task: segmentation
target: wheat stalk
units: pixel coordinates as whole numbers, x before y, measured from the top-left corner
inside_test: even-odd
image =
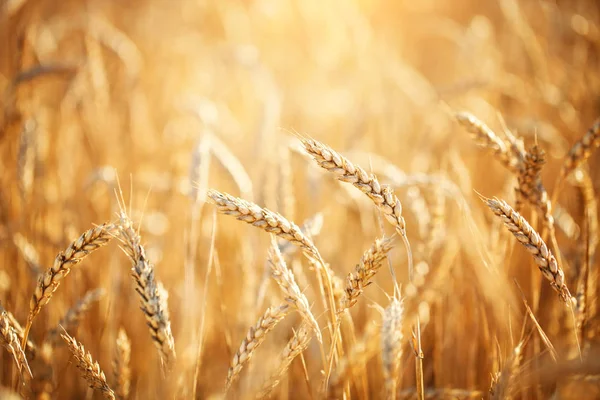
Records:
[[[132,263],[131,275],[135,283],[135,289],[140,297],[141,308],[144,313],[154,343],[160,354],[168,370],[176,358],[175,345],[171,329],[168,308],[166,302],[166,291],[156,281],[154,275],[154,265],[149,262],[144,248],[141,244],[141,239],[138,233],[133,229],[131,220],[122,212],[120,219],[119,230],[124,246],[124,250],[129,257]]]
[[[533,256],[535,261],[543,275],[548,279],[554,290],[558,292],[560,298],[565,302],[570,302],[572,298],[570,293],[565,283],[565,278],[564,273],[558,264],[556,259],[540,236],[523,217],[502,200],[496,199],[484,199],[489,208],[498,216],[502,219],[505,225],[508,229],[517,239]]]
[[[389,306],[384,310],[382,327],[381,328],[381,338],[382,362],[387,398],[392,399],[396,399],[396,381],[398,373],[400,360],[402,353],[402,340],[403,306],[400,300],[393,298]]]
[[[85,232],[77,239],[70,244],[64,252],[60,252],[56,257],[53,266],[48,269],[40,276],[30,303],[30,308],[23,338],[22,346],[26,346],[25,345],[32,322],[45,304],[47,304],[54,293],[58,288],[62,279],[68,275],[72,267],[76,265],[94,251],[107,244],[112,238],[117,231],[117,227],[111,223],[105,223],[90,229]]]
[[[77,366],[84,378],[92,389],[97,390],[107,399],[115,400],[115,394],[108,384],[104,373],[101,369],[98,363],[94,361],[90,353],[85,351],[84,346],[78,342],[65,331],[61,336],[67,345],[72,354],[77,361]]]
[[[277,283],[285,295],[285,299],[288,304],[299,312],[303,318],[314,330],[320,343],[322,340],[321,333],[317,322],[314,316],[310,310],[310,306],[306,297],[301,291],[296,282],[293,272],[287,266],[280,251],[274,236],[272,236],[272,241],[268,260],[271,267],[271,274],[273,278]]]
[[[120,328],[117,335],[115,356],[113,362],[113,370],[116,393],[116,397],[121,400],[127,399],[129,397],[131,377],[130,363],[131,353],[131,343],[124,329]]]
[[[287,303],[274,307],[269,307],[258,320],[255,325],[249,328],[232,361],[228,373],[225,386],[227,392],[230,388],[238,377],[244,365],[249,362],[257,348],[263,343],[267,335],[289,312],[289,306]]]

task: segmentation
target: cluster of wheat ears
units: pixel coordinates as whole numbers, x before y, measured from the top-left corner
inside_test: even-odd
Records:
[[[286,0],[158,1],[0,0],[0,337],[0,399],[256,399],[600,399],[600,270],[596,250],[600,241],[598,206],[600,116],[600,11],[595,0],[480,1]]]
[[[362,293],[385,264],[395,238],[400,236],[406,245],[410,282],[414,281],[412,255],[401,203],[390,186],[381,184],[376,176],[355,164],[328,146],[313,139],[300,138],[303,148],[320,166],[341,181],[353,186],[367,196],[396,232],[391,238],[377,238],[365,252],[356,268],[343,279],[334,273],[313,242],[311,235],[283,216],[244,199],[210,189],[206,195],[222,214],[228,215],[270,234],[272,238],[268,261],[271,276],[280,288],[285,299],[285,303],[269,306],[248,331],[232,359],[224,386],[225,396],[271,331],[291,312],[297,311],[303,320],[295,329],[270,376],[256,394],[260,398],[268,397],[284,376],[292,361],[306,350],[313,337],[318,341],[322,357],[323,380],[315,390],[320,396],[344,394],[344,376],[356,352],[366,351],[362,342],[346,356],[340,346],[344,338],[339,328],[345,319],[352,320],[348,310],[359,301]],[[92,253],[104,246],[112,239],[117,239],[132,265],[131,274],[151,336],[167,375],[176,361],[175,342],[171,329],[166,290],[154,275],[154,266],[148,258],[139,234],[122,206],[117,222],[107,222],[87,230],[56,256],[54,264],[40,275],[30,302],[30,308],[24,328],[10,312],[4,309],[0,317],[2,342],[14,360],[24,390],[35,378],[27,360],[40,351],[40,347],[28,340],[28,334],[36,317],[49,302],[65,277]],[[574,318],[585,319],[586,298],[573,298],[565,282],[565,275],[551,245],[545,242],[556,243],[552,206],[540,177],[544,154],[537,145],[525,151],[522,141],[512,136],[500,137],[473,115],[461,111],[455,117],[483,148],[490,150],[499,161],[518,177],[517,206],[525,200],[541,211],[545,233],[539,234],[521,214],[504,200],[481,197],[483,201],[532,256],[540,271],[567,306],[571,308]],[[126,333],[121,329],[117,338],[117,352],[114,364],[114,378],[110,384],[100,366],[76,339],[67,332],[75,328],[87,307],[101,296],[101,291],[89,293],[67,313],[56,329],[48,333],[44,346],[56,346],[58,334],[64,340],[88,385],[108,399],[127,398],[130,385],[129,359],[130,343]],[[397,382],[403,347],[403,330],[410,330],[413,339],[411,347],[416,359],[416,397],[422,400],[426,395],[423,383],[423,353],[421,346],[419,318],[408,320],[404,317],[403,296],[397,285],[388,305],[382,311],[382,323],[375,335],[380,336],[381,372],[384,378],[386,398],[397,398]],[[294,273],[288,266],[277,238],[298,247],[313,267],[320,286],[321,299],[330,314],[321,326],[313,313],[308,299],[299,286]],[[600,120],[575,144],[565,160],[559,176],[559,183],[577,169],[600,144]],[[490,390],[492,394],[505,392],[509,383],[516,366],[501,373],[495,379]],[[580,337],[585,321],[580,321],[574,334]],[[323,331],[330,339],[326,349]],[[390,264],[391,278],[396,279],[393,268]],[[404,296],[419,296],[418,290]]]

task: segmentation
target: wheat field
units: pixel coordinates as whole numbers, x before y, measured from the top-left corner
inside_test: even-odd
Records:
[[[0,399],[59,399],[600,399],[599,220],[596,193],[600,184],[600,8],[596,0],[401,1],[367,0],[80,1],[2,0],[0,8]]]

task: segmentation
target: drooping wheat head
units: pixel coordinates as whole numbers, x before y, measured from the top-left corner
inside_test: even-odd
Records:
[[[94,251],[107,244],[117,232],[117,226],[111,223],[104,223],[102,225],[89,229],[67,247],[66,251],[60,253],[56,256],[53,266],[48,269],[40,276],[30,303],[30,310],[28,316],[23,340],[26,340],[33,321],[44,305],[48,303],[53,294],[58,288],[62,279],[68,275],[72,267],[78,264],[86,257]]]
[[[517,239],[533,256],[535,261],[543,275],[549,280],[551,285],[558,294],[562,301],[567,302],[571,302],[572,297],[565,283],[565,276],[556,259],[540,236],[520,214],[515,211],[512,207],[502,200],[496,199],[485,199],[486,204],[497,216],[501,218],[504,224],[508,229]]]

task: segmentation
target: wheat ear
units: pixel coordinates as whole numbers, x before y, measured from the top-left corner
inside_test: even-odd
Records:
[[[211,189],[208,192],[208,196],[222,214],[234,216],[239,220],[245,222],[284,239],[292,243],[303,250],[304,255],[316,266],[323,296],[324,305],[327,309],[327,300],[329,303],[329,308],[331,315],[331,320],[334,325],[336,324],[336,302],[334,296],[335,290],[334,286],[335,282],[333,273],[324,261],[312,240],[303,233],[297,225],[289,221],[279,214],[242,199]]]
[[[293,272],[288,268],[284,259],[280,251],[274,236],[272,236],[272,241],[268,260],[271,267],[271,274],[273,278],[277,283],[285,295],[285,299],[288,304],[299,312],[302,317],[314,330],[319,341],[322,342],[321,334],[318,323],[310,310],[310,306],[306,297],[301,291],[296,282]]]
[[[294,244],[302,249],[310,258],[321,259],[320,255],[317,249],[310,239],[306,236],[297,225],[289,221],[279,214],[257,205],[251,202],[211,189],[208,192],[208,196],[221,213],[233,216],[242,221],[274,234]]]
[[[129,257],[132,263],[131,273],[135,283],[135,289],[140,297],[141,308],[144,313],[154,343],[160,354],[168,370],[176,358],[175,345],[172,333],[165,293],[157,283],[154,276],[154,265],[149,262],[144,248],[141,244],[141,239],[138,233],[133,229],[131,220],[125,214],[121,214],[119,228],[124,250]]]
[[[401,301],[393,298],[389,306],[384,311],[381,332],[382,365],[385,382],[385,386],[387,398],[392,399],[396,399],[396,382],[399,368],[399,364],[402,353],[402,340],[403,306]]]
[[[80,262],[91,253],[107,244],[117,232],[117,227],[111,223],[106,223],[90,229],[83,233],[80,237],[70,244],[64,252],[60,252],[55,258],[53,266],[48,269],[40,276],[30,303],[30,308],[23,338],[22,346],[26,346],[25,345],[32,322],[45,304],[47,304],[54,293],[58,288],[62,279],[69,274],[71,268]]]
[[[307,324],[303,324],[300,328],[289,341],[281,354],[276,368],[268,379],[264,383],[261,390],[256,397],[262,399],[267,398],[278,385],[284,376],[293,360],[307,348],[310,342],[311,338],[310,334],[311,330]]]
[[[307,151],[321,167],[336,175],[337,179],[344,182],[350,183],[367,195],[381,211],[385,217],[398,231],[401,235],[405,236],[405,222],[402,216],[402,205],[389,186],[381,185],[378,180],[373,174],[369,174],[359,166],[354,164],[327,145],[312,139],[302,139],[302,143]]]
[[[19,339],[17,334],[11,323],[6,311],[2,311],[0,314],[0,339],[1,343],[12,356],[21,375],[24,375],[25,371],[31,377],[32,375],[26,356],[19,342]]]
[[[539,209],[542,213],[547,226],[552,229],[554,222],[551,203],[547,192],[542,183],[540,175],[542,168],[545,163],[545,153],[538,145],[534,145],[525,155],[522,171],[518,175],[519,188],[517,190],[517,199],[526,198],[531,204]]]
[[[600,146],[600,119],[598,119],[579,141],[574,144],[567,155],[560,172],[559,179],[562,179],[566,177],[581,164],[589,158],[593,150],[599,146]]]
[[[460,112],[455,114],[456,119],[472,136],[474,140],[479,146],[491,150],[496,158],[509,170],[517,174],[521,168],[522,161],[519,156],[512,151],[513,147],[511,146],[509,151],[509,146],[504,140],[497,136],[491,128],[472,114],[467,112]]]
[[[73,332],[78,326],[83,315],[89,310],[93,303],[100,300],[105,295],[105,290],[101,288],[93,290],[91,290],[85,293],[85,295],[71,308],[67,312],[59,322],[58,326],[49,331],[47,337],[46,341],[55,347],[59,342],[61,332],[64,330],[68,332]]]
[[[125,400],[129,397],[131,376],[130,364],[131,350],[131,343],[124,329],[120,328],[117,335],[115,356],[113,362],[113,370],[116,393],[116,397],[121,400]]]
[[[487,205],[503,222],[508,229],[517,239],[533,256],[535,261],[543,275],[548,279],[551,285],[558,294],[562,301],[567,302],[571,302],[572,297],[565,283],[565,276],[556,259],[540,236],[522,216],[503,200],[495,199],[484,199]]]
[[[278,323],[289,313],[289,306],[287,303],[274,307],[269,307],[259,319],[254,326],[250,327],[231,363],[226,381],[226,392],[238,377],[244,365],[249,362],[257,348],[263,343],[268,333],[273,330]]]
[[[92,389],[97,390],[107,399],[115,400],[115,394],[108,384],[104,373],[101,369],[98,363],[94,361],[90,353],[85,351],[84,346],[65,332],[60,335],[66,343],[70,351],[77,361],[77,366],[84,378]]]
[[[345,290],[345,296],[342,303],[344,305],[340,311],[352,307],[357,301],[364,288],[371,284],[371,280],[383,264],[386,259],[388,253],[392,247],[392,239],[384,237],[375,241],[372,245],[363,255],[359,264],[355,267],[355,272],[348,275]]]

